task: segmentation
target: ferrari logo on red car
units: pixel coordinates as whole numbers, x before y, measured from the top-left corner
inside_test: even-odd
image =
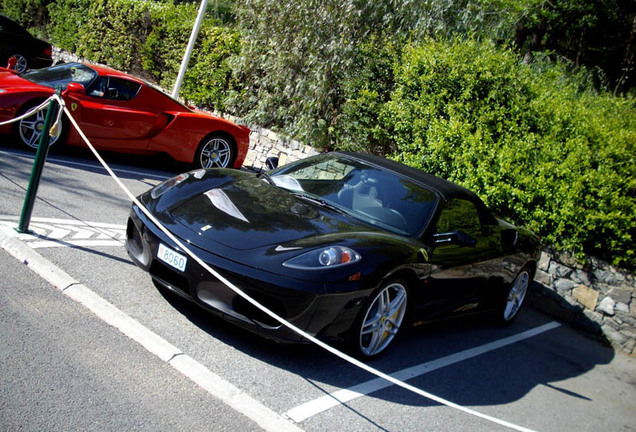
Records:
[[[77,110],[78,105],[76,104],[78,103],[71,103],[71,111],[73,111]]]

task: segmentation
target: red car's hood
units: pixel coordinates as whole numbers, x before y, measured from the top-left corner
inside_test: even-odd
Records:
[[[7,91],[37,91],[51,93],[55,92],[52,88],[31,82],[23,78],[11,71],[5,68],[0,68],[0,88]]]

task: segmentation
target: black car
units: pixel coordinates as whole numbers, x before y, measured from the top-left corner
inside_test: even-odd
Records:
[[[34,37],[30,33],[17,23],[3,15],[0,15],[0,67],[7,67],[9,58],[15,57],[17,62],[14,69],[21,73],[29,69],[36,69],[51,66],[53,62],[52,57],[52,44]]]
[[[224,169],[190,171],[168,180],[140,196],[140,202],[196,255],[258,302],[308,333],[328,341],[345,342],[354,354],[367,359],[383,352],[403,325],[427,322],[461,314],[487,311],[496,312],[503,323],[515,319],[534,275],[540,251],[539,240],[531,233],[495,217],[477,196],[460,186],[393,161],[365,154],[329,153],[307,158],[263,174]],[[299,341],[300,337],[232,291],[182,251],[134,204],[127,226],[127,251],[135,263],[148,272],[156,283],[232,321],[276,340]]]

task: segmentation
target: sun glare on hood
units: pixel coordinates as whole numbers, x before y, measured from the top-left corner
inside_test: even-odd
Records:
[[[205,192],[205,195],[209,198],[211,202],[216,208],[225,213],[235,218],[243,221],[249,223],[249,221],[238,209],[233,203],[223,190],[216,188]]]

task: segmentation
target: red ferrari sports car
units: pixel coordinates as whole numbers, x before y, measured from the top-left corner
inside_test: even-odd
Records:
[[[15,118],[42,102],[60,88],[67,107],[85,134],[97,149],[140,155],[166,153],[177,161],[204,168],[217,167],[241,167],[248,150],[250,129],[221,118],[186,107],[150,84],[124,73],[107,68],[77,63],[68,63],[20,74],[0,67],[0,122]],[[12,134],[28,148],[37,148],[44,121],[45,111],[41,111],[18,122],[0,127],[0,133]],[[62,133],[50,143],[61,142],[74,146],[86,146],[79,135],[66,118],[62,125]]]

